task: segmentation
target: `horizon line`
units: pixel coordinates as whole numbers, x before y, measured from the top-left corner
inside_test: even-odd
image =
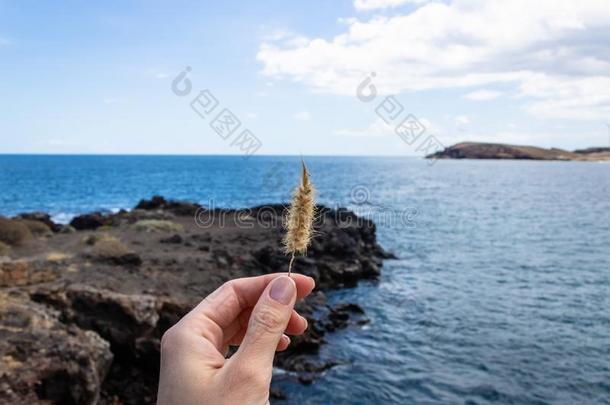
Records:
[[[246,159],[268,157],[293,157],[297,158],[304,157],[384,157],[407,158],[424,158],[424,156],[416,155],[399,155],[381,154],[377,155],[351,154],[263,154],[259,154],[251,155],[246,157],[242,154],[207,154],[157,153],[58,153],[36,152],[0,152],[0,156],[109,156],[118,157],[122,156],[129,157],[214,157],[240,157]]]

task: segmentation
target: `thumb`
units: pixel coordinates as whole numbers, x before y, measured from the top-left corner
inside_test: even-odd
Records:
[[[237,367],[252,367],[260,373],[268,372],[271,376],[274,353],[290,319],[297,295],[295,282],[289,277],[282,276],[273,280],[262,293],[252,312],[244,338],[238,350],[231,359]]]

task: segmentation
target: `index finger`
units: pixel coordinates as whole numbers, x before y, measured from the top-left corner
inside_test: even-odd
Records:
[[[234,322],[243,310],[254,306],[262,293],[270,282],[276,278],[288,273],[272,273],[270,274],[254,277],[242,278],[232,280],[225,283],[206,298],[191,311],[187,316],[197,319],[197,318],[204,317],[214,322],[221,330],[226,328]],[[291,276],[295,283],[297,288],[297,298],[301,299],[309,295],[315,286],[314,280],[310,277],[304,275],[292,273]],[[207,327],[206,322],[202,322],[202,327]]]

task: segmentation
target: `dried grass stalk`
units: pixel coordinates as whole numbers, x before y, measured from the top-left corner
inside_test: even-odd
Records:
[[[284,248],[286,253],[291,255],[288,272],[290,277],[293,262],[296,254],[305,254],[311,240],[313,229],[313,224],[315,212],[315,189],[310,180],[309,173],[304,162],[302,160],[302,172],[301,183],[294,193],[285,223],[286,233],[284,240]]]

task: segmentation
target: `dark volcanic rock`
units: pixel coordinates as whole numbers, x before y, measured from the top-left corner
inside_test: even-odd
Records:
[[[320,360],[315,356],[324,342],[325,334],[352,326],[362,325],[368,323],[368,319],[360,306],[350,303],[342,303],[330,308],[325,305],[326,300],[323,292],[313,293],[310,300],[299,303],[296,308],[298,312],[305,315],[309,323],[309,328],[303,335],[292,338],[291,346],[284,352],[277,355],[275,363],[277,367],[299,373],[298,379],[301,383],[309,384],[323,372],[340,363],[335,360]],[[321,317],[314,317],[313,312],[321,306],[326,307],[326,314]]]
[[[42,336],[35,346],[22,328],[11,336],[11,346],[23,358],[33,357],[32,366],[20,359],[19,370],[24,379],[0,377],[0,392],[10,392],[10,402],[34,402],[44,397],[60,403],[91,403],[101,391],[100,403],[151,404],[155,402],[159,362],[159,347],[161,335],[203,298],[229,279],[287,270],[289,258],[282,250],[282,223],[286,207],[274,205],[242,210],[202,210],[198,204],[169,201],[161,197],[140,201],[136,210],[104,215],[100,213],[79,216],[72,221],[72,226],[87,233],[59,234],[39,242],[46,244],[36,248],[35,257],[51,257],[50,253],[64,252],[61,261],[29,260],[25,257],[0,264],[0,293],[12,290],[25,294],[26,306],[49,313],[57,335],[56,343]],[[322,291],[356,285],[360,280],[378,278],[383,259],[391,256],[377,244],[375,224],[347,210],[320,207],[315,225],[316,235],[306,257],[296,257],[293,270],[316,279],[317,290],[305,300],[297,303],[297,309],[310,323],[304,336],[293,337],[289,349],[276,357],[276,366],[297,373],[295,379],[307,384],[338,361],[334,359],[319,359],[319,350],[328,334],[339,329],[367,322],[359,307],[348,304],[329,307]],[[171,222],[174,226],[163,236],[153,232],[139,232],[133,224],[145,219]],[[37,363],[44,347],[63,349],[47,351],[54,365]],[[203,226],[195,222],[194,213],[204,211],[210,221]],[[114,249],[100,249],[101,240],[116,240]],[[0,314],[0,333],[4,333],[6,317]],[[109,347],[113,358],[108,372],[109,355]]]
[[[32,261],[6,261],[0,263],[0,287],[10,287],[23,286],[45,282],[54,281],[58,276],[58,269],[50,263],[43,263]]]
[[[114,259],[114,263],[118,265],[131,266],[139,266],[142,264],[142,260],[140,256],[138,254],[134,253],[128,253],[126,254]]]
[[[18,215],[17,218],[37,221],[43,223],[49,227],[54,233],[60,232],[63,228],[63,226],[59,224],[54,223],[51,219],[50,215],[46,213],[40,212],[34,212],[32,213],[23,213]]]
[[[344,263],[330,262],[326,262],[319,264],[320,270],[320,283],[323,285],[331,285],[334,287],[355,286],[360,279],[362,279],[364,274],[360,262],[353,259],[348,262]]]
[[[202,207],[198,204],[190,203],[188,202],[167,200],[161,196],[155,196],[150,200],[141,200],[136,207],[136,209],[149,210],[164,210],[179,216],[194,216],[197,211]]]
[[[317,317],[314,317],[314,313],[317,308],[325,306],[326,300],[325,294],[319,291],[312,293],[308,300],[298,302],[295,308],[299,313],[307,319],[309,325],[307,330],[303,335],[292,337],[291,345],[287,351],[279,355],[276,362],[278,366],[289,370],[293,369],[291,360],[292,354],[316,354],[319,350],[321,345],[325,343],[324,337],[325,333],[321,323]]]
[[[364,278],[376,278],[380,275],[381,271],[379,265],[373,260],[369,259],[366,259],[362,260],[362,273]]]
[[[161,239],[160,242],[160,243],[169,244],[179,244],[183,243],[183,239],[181,235],[177,234],[174,234],[173,236],[166,238]]]
[[[98,213],[87,214],[75,217],[70,223],[71,226],[77,230],[94,230],[106,224],[106,219],[101,213],[97,212]]]
[[[98,402],[101,386],[112,360],[109,344],[92,331],[84,331],[74,326],[67,326],[60,322],[56,313],[43,306],[30,301],[26,297],[0,294],[0,403],[37,403],[94,404]]]
[[[164,197],[160,196],[153,196],[151,200],[142,200],[136,205],[135,209],[150,210],[155,210],[160,209],[166,206],[167,202]]]
[[[142,263],[142,258],[136,253],[131,252],[119,256],[102,259],[97,259],[102,262],[107,262],[114,265],[121,266],[140,266]]]
[[[285,394],[280,390],[275,388],[272,388],[270,391],[270,397],[271,399],[284,400],[287,398]]]
[[[365,314],[364,310],[358,305],[350,303],[343,303],[331,308],[325,319],[322,321],[326,330],[329,331],[333,331],[338,329],[342,329],[354,324],[357,325],[362,325],[368,323],[369,321]]]
[[[95,331],[114,346],[124,348],[133,348],[137,338],[145,336],[153,331],[159,318],[158,309],[159,304],[155,296],[139,294],[128,295],[78,284],[73,284],[66,287],[59,285],[48,288],[42,287],[32,294],[32,299],[37,302],[45,303],[60,311],[63,319],[76,324],[84,329]]]

